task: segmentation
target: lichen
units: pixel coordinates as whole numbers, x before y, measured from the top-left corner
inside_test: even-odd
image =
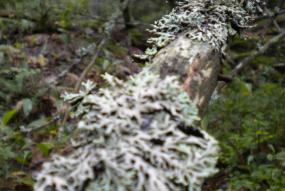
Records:
[[[197,109],[182,89],[176,77],[170,76],[163,79],[145,68],[140,74],[130,78],[127,82],[123,82],[110,75],[105,75],[105,79],[109,82],[110,87],[93,92],[94,85],[89,82],[85,83],[81,92],[77,94],[68,93],[64,95],[65,99],[71,103],[81,101],[74,114],[79,120],[77,127],[80,132],[73,142],[77,149],[68,156],[54,156],[50,162],[44,164],[42,170],[37,176],[37,182],[34,190],[42,191],[52,188],[58,191],[77,191],[81,190],[94,191],[128,190],[135,191],[146,191],[159,190],[168,191],[188,189],[195,191],[200,190],[203,180],[216,172],[215,166],[217,161],[218,146],[216,140],[204,131],[194,127],[199,119]]]
[[[147,41],[151,46],[145,53],[143,56],[134,55],[142,59],[150,59],[155,55],[153,50],[157,51],[176,38],[178,34],[183,33],[191,39],[210,43],[214,48],[218,49],[225,45],[229,37],[234,35],[242,29],[250,27],[250,24],[256,14],[261,13],[264,6],[264,0],[245,0],[241,1],[237,0],[182,0],[178,2],[177,7],[173,9],[170,13],[154,23],[149,31],[154,36]]]
[[[42,170],[36,176],[35,191],[53,190],[60,191],[111,191],[115,190],[122,191],[178,191],[182,190],[197,191],[201,190],[203,180],[216,172],[215,166],[217,161],[218,145],[216,140],[204,131],[196,126],[199,119],[197,108],[182,89],[177,77],[168,76],[163,79],[146,68],[140,73],[124,82],[110,75],[103,76],[111,86],[95,91],[96,86],[89,81],[83,84],[83,89],[78,93],[67,93],[63,96],[67,102],[79,104],[72,115],[78,120],[77,129],[78,133],[73,140],[74,151],[69,156],[53,156],[50,162],[44,164]],[[247,28],[254,14],[259,11],[262,4],[261,0],[244,0],[240,2],[236,0],[181,0],[173,11],[154,24],[151,31],[155,36],[147,41],[153,46],[147,50],[145,58],[151,58],[163,47],[176,38],[178,34],[183,33],[193,40],[209,42],[213,47],[218,49],[225,44],[228,38],[238,32],[239,28]]]

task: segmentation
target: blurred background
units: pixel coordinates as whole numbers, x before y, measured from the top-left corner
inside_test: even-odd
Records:
[[[99,87],[105,86],[100,74],[109,73],[123,79],[140,71],[144,64],[135,62],[132,55],[142,53],[148,47],[147,40],[151,35],[147,31],[153,22],[171,11],[175,4],[175,0],[0,0],[0,191],[21,190],[32,190],[33,182],[32,174],[54,153],[68,154],[71,149],[67,141],[76,122],[68,117],[69,108],[59,96],[66,91],[75,91],[81,78],[93,80]],[[285,41],[284,37],[285,23],[285,4],[283,0],[270,0],[264,16],[259,16],[251,30],[243,31],[231,40],[223,56],[223,68],[219,79],[224,85],[219,87],[201,123],[203,127],[220,141],[221,153],[219,164],[220,173],[206,181],[204,187],[205,191],[219,190],[232,191],[285,191]],[[236,75],[230,75],[236,66],[241,63],[246,63],[246,67]],[[92,67],[86,70],[92,61]]]

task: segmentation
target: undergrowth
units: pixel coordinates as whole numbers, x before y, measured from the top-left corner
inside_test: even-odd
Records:
[[[281,191],[285,190],[285,136],[285,132],[284,128],[285,124],[285,92],[284,88],[276,84],[266,82],[252,92],[247,84],[239,80],[237,80],[227,88],[219,98],[211,105],[207,115],[203,122],[205,127],[219,140],[222,150],[220,158],[220,165],[222,166],[226,184],[229,190],[246,190],[255,191],[259,190],[274,191]]]

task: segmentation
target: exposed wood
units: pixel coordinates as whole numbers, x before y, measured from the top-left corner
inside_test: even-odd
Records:
[[[204,42],[200,42],[194,41],[188,38],[183,34],[181,34],[172,42],[158,53],[153,60],[150,66],[152,70],[160,73],[162,77],[169,75],[178,75],[183,83],[183,87],[190,97],[196,104],[200,110],[200,114],[202,114],[205,107],[211,99],[211,96],[216,86],[219,73],[221,60],[220,52],[212,47],[209,43]]]

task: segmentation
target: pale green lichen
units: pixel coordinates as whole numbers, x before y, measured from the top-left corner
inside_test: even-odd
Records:
[[[254,15],[261,11],[264,4],[264,0],[245,0],[241,1],[237,0],[183,0],[178,2],[178,6],[172,10],[170,14],[166,15],[162,18],[155,22],[151,30],[148,30],[155,36],[148,40],[152,47],[148,49],[143,56],[135,55],[142,59],[151,59],[159,49],[166,46],[170,42],[176,38],[178,34],[185,32],[185,35],[191,39],[199,41],[207,42],[217,49],[226,44],[229,37],[235,35],[238,31],[238,30],[250,27],[250,23],[254,17]]]
[[[194,104],[189,100],[188,96],[182,89],[176,77],[169,76],[162,80],[159,76],[146,69],[139,74],[124,83],[110,75],[105,75],[105,79],[110,83],[110,87],[101,89],[95,93],[90,90],[95,87],[90,83],[85,83],[82,91],[78,94],[65,94],[65,99],[71,102],[81,100],[80,104],[74,114],[79,118],[78,127],[81,133],[73,140],[77,148],[71,155],[65,157],[59,156],[54,156],[51,162],[45,163],[42,170],[37,176],[37,182],[34,190],[43,191],[52,188],[58,191],[79,191],[84,189],[88,191],[110,191],[117,190],[128,191],[151,191],[155,190],[164,191],[182,190],[186,188],[195,191],[200,190],[203,180],[216,172],[215,166],[217,161],[218,146],[215,139],[202,130],[194,128],[198,119],[198,111]],[[90,180],[90,184],[85,184]]]
[[[194,128],[198,120],[198,110],[182,89],[176,77],[168,76],[164,79],[146,69],[139,74],[124,82],[110,75],[104,75],[110,86],[94,92],[95,85],[90,82],[83,84],[83,90],[76,94],[68,93],[64,96],[66,101],[79,103],[77,109],[73,114],[79,121],[77,127],[79,134],[74,137],[73,144],[75,149],[69,156],[53,156],[50,162],[45,163],[41,172],[36,175],[35,191],[42,191],[52,190],[61,191],[78,191],[82,190],[91,191],[179,191],[187,189],[191,191],[200,191],[204,179],[215,173],[218,149],[217,141],[203,130]],[[244,0],[243,4],[233,0],[182,0],[172,12],[156,22],[152,31],[157,36],[148,40],[154,47],[147,50],[146,58],[154,56],[159,49],[165,46],[180,33],[185,32],[189,38],[200,41],[206,41],[218,48],[226,42],[227,38],[237,32],[233,24],[238,28],[246,27],[260,4],[259,0]]]

